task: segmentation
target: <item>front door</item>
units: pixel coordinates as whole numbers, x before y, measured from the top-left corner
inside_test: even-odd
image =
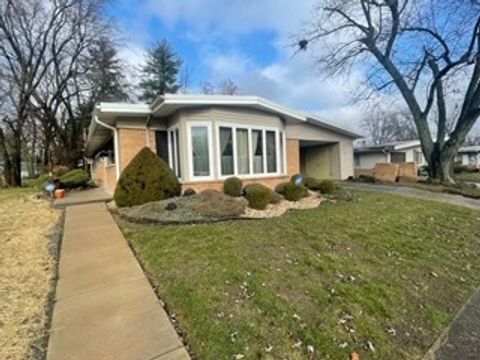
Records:
[[[168,164],[169,162],[169,154],[168,137],[168,133],[169,132],[161,130],[163,131],[156,131],[156,145],[157,155],[161,158]]]

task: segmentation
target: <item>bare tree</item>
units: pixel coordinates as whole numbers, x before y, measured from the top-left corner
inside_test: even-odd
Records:
[[[393,142],[413,140],[419,139],[417,134],[413,119],[408,110],[389,108],[382,108],[377,104],[368,109],[362,119],[361,127],[366,134],[368,139],[372,144],[376,145]]]
[[[222,81],[215,85],[208,81],[201,82],[201,89],[204,94],[212,95],[216,94],[221,95],[237,95],[239,92],[239,87],[234,81],[229,78]]]
[[[28,131],[35,131],[35,138],[43,139],[44,163],[49,157],[48,153],[54,145],[65,154],[69,154],[67,162],[72,165],[80,156],[81,145],[78,140],[82,138],[83,128],[77,115],[78,108],[88,93],[96,91],[87,80],[89,72],[96,63],[88,57],[89,52],[109,28],[109,23],[102,16],[105,1],[87,0],[5,0],[0,3],[0,95],[8,106],[9,115],[4,118],[3,141],[10,159],[11,185],[17,186],[21,184],[22,151],[29,148],[24,144],[29,137]],[[33,125],[26,128],[27,123]]]
[[[478,2],[469,0],[431,0],[423,1],[401,0],[324,0],[318,7],[318,16],[306,38],[299,42],[300,49],[306,49],[308,45],[322,42],[322,53],[318,59],[322,67],[334,73],[359,65],[372,68],[367,78],[377,91],[385,91],[393,84],[405,101],[414,120],[425,157],[429,163],[430,179],[453,183],[452,166],[456,153],[480,115],[480,7]],[[449,95],[454,91],[460,100],[461,106],[452,131],[448,132],[447,125],[450,100]],[[434,108],[437,116],[436,129],[429,127]]]

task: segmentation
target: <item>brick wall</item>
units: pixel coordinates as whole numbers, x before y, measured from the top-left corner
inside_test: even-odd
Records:
[[[143,147],[147,146],[147,140],[146,133],[145,129],[119,129],[119,141],[120,163],[120,170],[123,171],[123,170]],[[156,152],[155,131],[150,130],[149,146],[152,151]]]
[[[223,180],[219,181],[199,182],[191,182],[182,184],[182,191],[187,190],[185,189],[191,188],[198,192],[200,192],[204,190],[211,189],[222,191],[223,189]],[[279,176],[281,177],[262,178],[243,180],[243,184],[246,185],[254,183],[260,183],[273,189],[280,183],[285,182],[290,180],[290,176]]]
[[[103,159],[97,162],[94,167],[92,171],[92,179],[97,185],[102,187],[108,191],[113,193],[115,189],[116,183],[116,170],[115,165],[110,165],[106,166]]]
[[[299,140],[297,139],[287,139],[287,174],[291,176],[295,174],[300,173],[300,157]]]

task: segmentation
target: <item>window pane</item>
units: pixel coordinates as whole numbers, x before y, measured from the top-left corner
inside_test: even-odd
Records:
[[[208,129],[209,128],[202,126],[195,126],[191,127],[192,145],[193,171],[194,176],[210,176],[209,159]]]
[[[279,133],[280,150],[280,172],[283,173],[284,173],[284,144],[283,133]]]
[[[175,129],[175,136],[176,160],[177,177],[181,178],[181,170],[180,155],[179,136],[179,129]]]
[[[252,139],[253,161],[253,172],[256,173],[263,173],[263,134],[261,130],[252,130]]]
[[[248,129],[237,129],[236,132],[237,157],[238,174],[249,174],[250,172],[249,165],[250,167],[249,160],[249,152]]]
[[[221,165],[221,171],[222,175],[230,175],[234,174],[233,143],[232,129],[225,127],[220,127],[220,135],[219,133],[220,141]]]
[[[267,162],[267,172],[270,173],[275,173],[277,170],[277,159],[276,138],[276,133],[273,131],[266,131],[266,140]]]

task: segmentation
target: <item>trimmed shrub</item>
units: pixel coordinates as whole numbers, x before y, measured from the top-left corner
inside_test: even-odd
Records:
[[[62,165],[54,165],[51,171],[54,176],[56,176],[60,177],[64,175],[71,170],[70,169],[70,168],[66,166]]]
[[[194,197],[194,202],[193,209],[201,215],[206,217],[221,218],[226,218],[237,217],[245,212],[246,204],[245,199],[240,199],[225,194],[216,190],[210,189],[203,191]]]
[[[308,196],[308,191],[306,187],[302,185],[296,185],[293,183],[289,183],[285,185],[284,190],[284,195],[286,200],[295,202],[300,200],[305,197]]]
[[[280,194],[277,192],[272,192],[272,197],[270,203],[271,204],[276,204],[280,203],[283,199],[284,197]]]
[[[375,177],[373,175],[367,174],[361,174],[358,176],[358,180],[361,182],[370,183],[375,183],[377,181]]]
[[[84,170],[80,169],[76,169],[70,171],[59,177],[59,180],[62,186],[67,189],[71,189],[81,187],[85,187],[89,181],[90,180],[89,176]]]
[[[311,177],[305,177],[304,182],[304,186],[308,189],[312,191],[319,191],[320,189],[321,180]]]
[[[52,180],[49,174],[41,174],[34,182],[34,186],[38,189],[44,190],[43,189],[46,183]]]
[[[290,182],[281,182],[283,183],[279,183],[275,188],[275,192],[279,193],[280,194],[284,195],[285,186],[289,185],[290,184],[292,183]]]
[[[460,164],[456,164],[453,169],[454,173],[460,173],[467,172],[471,172],[471,168],[469,166]]]
[[[223,192],[227,195],[234,197],[240,197],[242,194],[242,190],[243,184],[242,180],[237,177],[229,177],[224,181],[223,188]]]
[[[183,196],[187,196],[186,197],[195,195],[196,193],[196,191],[195,190],[191,188],[187,188],[183,193]]]
[[[265,185],[259,184],[253,184],[246,186],[244,190],[246,199],[248,200],[249,207],[259,210],[264,210],[267,206],[272,200],[273,195],[273,191]]]
[[[139,205],[154,201],[164,200],[175,196],[179,196],[181,191],[181,187],[177,178],[166,162],[154,154],[149,148],[144,147],[133,159],[123,171],[118,181],[114,195],[114,200],[119,207],[123,207]]]
[[[322,194],[332,194],[336,192],[339,188],[339,187],[336,183],[331,180],[324,180],[320,182],[319,189]]]

